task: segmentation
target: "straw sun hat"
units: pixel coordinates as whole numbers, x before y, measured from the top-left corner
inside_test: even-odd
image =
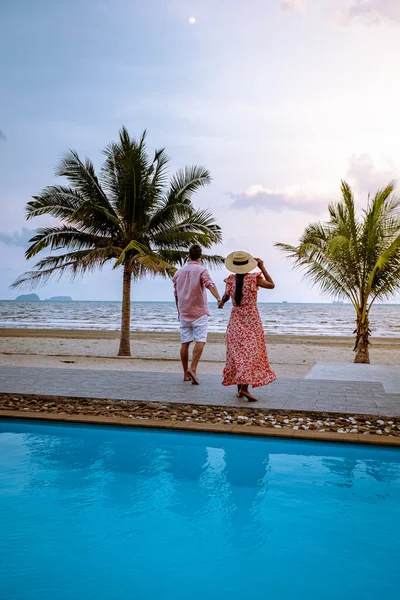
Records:
[[[242,251],[237,251],[228,255],[225,260],[225,265],[228,270],[234,273],[239,274],[246,274],[256,268],[258,264],[256,260],[249,253]]]

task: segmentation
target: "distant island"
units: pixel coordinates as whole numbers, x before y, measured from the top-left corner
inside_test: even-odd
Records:
[[[24,302],[40,302],[40,299],[38,295],[33,293],[31,294],[21,295],[16,298],[15,301]]]
[[[41,300],[37,294],[32,293],[32,294],[21,295],[15,298],[15,301],[22,302],[40,302]],[[46,302],[71,302],[72,298],[68,296],[55,296],[44,300]]]

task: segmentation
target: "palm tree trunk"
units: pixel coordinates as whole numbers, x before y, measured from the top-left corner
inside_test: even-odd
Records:
[[[357,316],[356,341],[354,349],[356,356],[354,361],[355,363],[370,364],[369,349],[370,342],[369,341],[370,333],[368,316],[360,317],[362,316]]]
[[[132,270],[125,265],[123,275],[122,311],[120,344],[118,354],[118,356],[131,356],[130,343],[130,320],[131,298],[131,292]]]

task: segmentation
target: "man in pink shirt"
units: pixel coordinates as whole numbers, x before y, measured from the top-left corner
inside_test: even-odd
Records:
[[[206,268],[200,264],[202,253],[201,246],[195,245],[189,249],[189,260],[187,264],[176,272],[173,278],[174,292],[180,323],[181,347],[180,355],[184,372],[184,380],[199,384],[196,373],[198,364],[207,340],[208,319],[209,313],[206,288],[210,291],[215,298],[220,302],[220,295]],[[189,345],[195,341],[190,369],[188,366],[189,356]]]

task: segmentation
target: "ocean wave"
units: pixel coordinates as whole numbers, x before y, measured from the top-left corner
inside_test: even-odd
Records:
[[[109,302],[27,303],[0,301],[0,328],[72,329],[89,330],[120,330],[120,322],[121,302]],[[259,308],[260,314],[266,334],[310,335],[351,336],[354,330],[355,313],[351,305],[313,304],[274,304],[260,303]],[[175,304],[171,302],[156,303],[134,302],[131,307],[131,331],[167,332],[178,331],[179,327]],[[394,337],[400,334],[400,305],[375,305],[371,311],[371,327],[373,336]],[[210,303],[210,315],[209,328],[210,332],[225,332],[230,312],[228,305],[223,311],[217,309],[216,304]]]

